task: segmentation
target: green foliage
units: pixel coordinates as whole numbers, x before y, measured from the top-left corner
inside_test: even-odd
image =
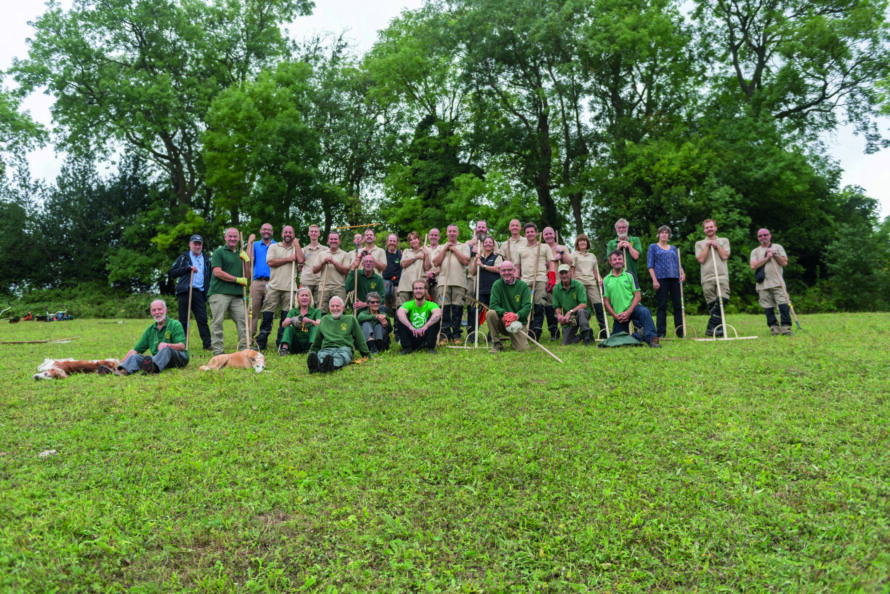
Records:
[[[0,85],[0,180],[5,180],[7,169],[11,163],[21,164],[27,151],[43,145],[48,139],[47,133],[43,126],[33,121],[28,114],[20,113],[20,98],[7,91]]]
[[[35,315],[44,315],[47,310],[51,315],[59,311],[65,311],[77,320],[87,318],[106,319],[110,318],[133,319],[145,319],[148,314],[151,301],[158,298],[158,294],[138,293],[122,289],[110,289],[106,282],[94,281],[72,286],[60,288],[32,290],[3,303],[2,310],[8,305],[12,308],[5,314],[4,319],[15,316],[24,317],[29,311]],[[66,327],[70,322],[58,322]]]
[[[388,354],[329,376],[308,375],[304,356],[270,357],[266,371],[201,372],[196,367],[208,358],[193,348],[190,366],[153,377],[76,376],[56,382],[36,382],[29,377],[44,358],[120,356],[132,347],[149,320],[4,325],[4,340],[29,340],[81,336],[71,343],[3,346],[0,449],[0,589],[11,591],[428,591],[882,591],[890,570],[890,518],[886,358],[889,315],[805,316],[809,334],[769,338],[762,316],[731,316],[730,323],[758,340],[710,343],[674,341],[657,350],[554,347],[564,366],[539,351],[500,354],[446,349],[436,356]],[[234,328],[226,322],[227,351],[234,349]],[[689,320],[701,331],[704,318]]]

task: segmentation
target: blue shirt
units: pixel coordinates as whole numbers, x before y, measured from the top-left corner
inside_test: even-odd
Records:
[[[204,259],[203,254],[196,256],[191,252],[189,252],[191,263],[191,265],[197,268],[197,272],[192,277],[193,288],[202,291],[204,290]]]
[[[655,274],[656,279],[676,278],[680,278],[679,257],[676,248],[671,244],[668,250],[663,250],[656,244],[650,244],[647,254],[647,268],[653,269]]]
[[[277,243],[273,240],[270,240],[269,246],[266,245],[261,241],[254,242],[253,246],[255,259],[254,266],[254,272],[253,277],[254,279],[270,277],[270,268],[267,263],[267,255],[268,247],[271,245]]]

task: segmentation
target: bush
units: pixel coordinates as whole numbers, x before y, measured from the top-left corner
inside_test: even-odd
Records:
[[[89,283],[67,288],[36,290],[27,292],[19,298],[10,297],[7,304],[0,306],[2,310],[8,305],[12,307],[3,317],[24,316],[30,311],[35,315],[44,315],[47,310],[52,314],[58,311],[65,311],[74,318],[146,318],[149,314],[149,307],[152,300],[159,298],[158,294],[144,293],[133,293],[112,289],[101,283]],[[168,308],[172,305],[175,311],[174,299],[167,297]]]

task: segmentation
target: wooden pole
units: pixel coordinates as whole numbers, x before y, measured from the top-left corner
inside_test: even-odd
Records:
[[[682,325],[685,338],[687,334],[687,328],[685,312],[685,302],[684,295],[683,282],[681,279],[680,283],[681,307]],[[680,249],[681,248],[677,247],[678,259],[678,264],[679,268],[678,273],[682,277],[682,264],[680,254]],[[725,334],[725,328],[724,331]]]
[[[190,272],[190,278],[189,293],[187,314],[188,316],[187,320],[186,337],[186,351],[189,347],[191,312],[191,308],[193,288],[193,282],[194,272],[192,269]]]
[[[249,327],[249,314],[248,291],[248,286],[244,285],[242,288],[243,296],[243,302],[245,310],[244,314],[245,349],[249,348],[250,344]],[[239,231],[239,246],[243,246],[243,234]],[[244,272],[244,264],[242,261],[242,269]],[[249,284],[252,278],[247,279]],[[239,254],[239,260],[240,258],[240,252]]]
[[[290,289],[290,297],[289,310],[294,309],[294,299],[296,279],[296,264],[295,259],[292,262],[291,270]],[[292,256],[295,256],[295,252],[296,246],[292,247]]]
[[[324,271],[322,280],[322,284],[318,306],[321,311],[323,308],[324,297],[326,286],[326,280],[329,264],[325,263],[324,267]]]
[[[522,330],[518,331],[534,344],[540,348],[549,355],[560,363],[564,363],[563,361],[550,351],[530,336],[530,334]],[[477,307],[480,307],[490,312],[490,307],[475,299],[469,298]]]
[[[799,330],[803,330],[799,322],[798,318],[794,309],[783,278],[774,259],[771,258],[770,260],[774,268],[776,274],[780,281],[782,289],[787,301],[795,322]]]
[[[531,322],[535,307],[535,291],[539,269],[541,249],[542,234],[539,234],[537,240],[537,251],[534,274],[530,288],[532,300],[532,307],[530,311],[526,326],[529,327]]]
[[[728,333],[727,329],[724,309],[722,301],[722,294],[719,283],[719,274],[716,260],[719,256],[719,252],[713,246],[711,247],[713,260],[712,260],[716,282],[718,300],[721,317],[721,323],[723,331],[723,336],[724,340],[728,338]],[[716,328],[715,330],[715,340],[716,338]]]
[[[474,307],[474,324],[475,328],[474,339],[474,347],[478,349],[478,337],[480,329],[480,325],[479,321],[480,315],[480,311],[478,307]],[[480,279],[481,273],[481,266],[477,266],[477,269],[475,277],[475,300],[479,300]],[[478,236],[476,238],[476,248],[475,250],[478,258],[480,256]]]
[[[597,262],[594,269],[594,283],[603,308],[603,316],[607,339],[610,338],[609,322],[605,308],[603,294],[601,287],[602,278],[599,271]],[[595,314],[595,307],[594,312]]]

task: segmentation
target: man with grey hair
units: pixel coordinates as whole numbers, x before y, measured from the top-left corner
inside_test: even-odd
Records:
[[[98,368],[98,373],[105,374],[129,375],[140,371],[151,374],[159,373],[168,368],[185,367],[189,361],[189,355],[185,345],[185,332],[180,322],[167,316],[167,307],[163,300],[157,299],[150,304],[150,311],[153,322],[144,332],[138,342],[126,355],[115,371],[105,366]],[[141,354],[149,350],[152,355],[146,356]]]
[[[626,269],[633,277],[639,283],[638,270],[638,262],[642,249],[640,238],[628,235],[629,225],[627,219],[621,218],[615,224],[617,238],[610,240],[607,244],[606,254],[610,254],[616,249],[622,252],[623,257]]]
[[[237,351],[247,348],[247,337],[245,325],[246,315],[246,305],[243,300],[243,289],[248,283],[245,273],[243,263],[250,261],[247,253],[239,250],[239,234],[236,228],[228,228],[225,233],[225,246],[214,250],[211,260],[212,276],[210,284],[209,301],[212,319],[211,328],[211,345],[214,356],[225,353],[224,346],[223,323],[227,312],[235,324],[238,337]]]
[[[370,357],[370,352],[359,324],[354,316],[344,314],[344,301],[340,296],[335,296],[330,299],[329,304],[330,313],[322,317],[317,329],[307,360],[307,364],[310,373],[329,372],[341,369],[352,361],[354,350],[358,350],[364,357]]]

